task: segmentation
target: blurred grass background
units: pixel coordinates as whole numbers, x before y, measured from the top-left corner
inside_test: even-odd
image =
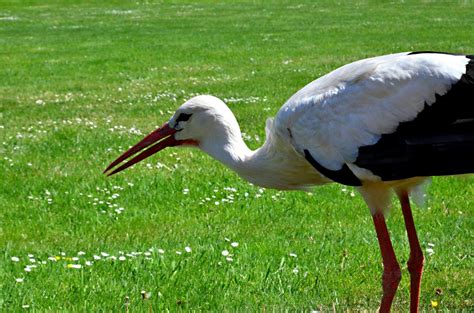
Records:
[[[114,311],[173,310],[256,311],[269,310],[376,310],[381,294],[381,262],[369,210],[353,189],[334,184],[315,189],[313,194],[262,190],[240,180],[235,174],[195,149],[170,149],[120,175],[106,179],[101,172],[107,164],[157,125],[161,125],[182,102],[194,95],[206,93],[225,99],[236,115],[249,146],[254,149],[263,143],[265,119],[275,114],[288,97],[310,81],[346,63],[367,57],[400,51],[429,50],[474,54],[473,39],[474,2],[470,1],[396,1],[380,3],[369,1],[242,1],[236,2],[132,1],[12,1],[0,3],[0,190],[0,310],[15,311],[27,308],[39,311]],[[473,177],[434,179],[424,208],[415,208],[414,215],[423,249],[432,249],[434,254],[427,256],[421,299],[422,310],[473,310]],[[395,202],[388,222],[400,263],[408,259],[408,245],[400,212]],[[407,311],[409,278],[404,265],[403,279],[393,308]],[[68,268],[68,263],[81,265],[80,269]],[[141,290],[151,294],[143,300]]]

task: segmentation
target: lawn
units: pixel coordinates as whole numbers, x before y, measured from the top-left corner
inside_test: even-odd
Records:
[[[286,99],[305,84],[339,66],[361,58],[400,51],[431,50],[474,54],[474,3],[470,1],[393,1],[382,5],[369,1],[255,1],[219,3],[215,1],[186,2],[178,1],[8,1],[0,5],[0,311],[127,311],[132,312],[178,310],[245,311],[376,310],[381,296],[381,260],[369,210],[353,189],[334,184],[314,189],[313,193],[268,191],[246,183],[229,170],[198,150],[171,148],[114,177],[105,178],[101,170],[130,145],[167,120],[180,104],[195,94],[213,94],[225,100],[236,115],[249,146],[256,149],[265,140],[264,121],[275,114]],[[414,215],[426,261],[420,304],[423,310],[473,310],[474,177],[434,178],[423,207],[415,207]],[[393,308],[406,312],[409,300],[409,279],[405,264],[409,253],[401,212],[395,202],[388,223],[404,275]]]

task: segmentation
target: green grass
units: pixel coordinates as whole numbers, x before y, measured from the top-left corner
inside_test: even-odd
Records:
[[[193,94],[209,93],[229,100],[252,149],[264,141],[264,119],[274,115],[287,98],[306,83],[336,67],[364,57],[409,50],[437,50],[474,54],[473,27],[474,5],[473,1],[415,2],[398,3],[307,1],[300,5],[288,2],[167,2],[137,1],[128,2],[19,1],[0,4],[0,138],[0,311],[20,311],[25,304],[33,311],[142,311],[185,310],[242,311],[376,310],[381,295],[380,278],[382,267],[369,211],[359,196],[337,184],[314,189],[314,193],[265,191],[240,180],[236,175],[197,150],[169,149],[115,177],[105,178],[101,172],[108,163],[143,136],[129,132],[132,127],[146,133],[169,118],[171,112]],[[432,310],[431,300],[439,301],[439,310],[473,310],[474,178],[435,178],[425,207],[413,210],[423,250],[434,244],[434,254],[427,257],[421,297],[422,310]],[[400,263],[406,264],[408,249],[401,213],[395,203],[388,222]],[[409,299],[408,273],[403,265],[404,276],[393,307],[406,312]],[[37,266],[27,273],[24,266],[32,264],[27,254],[32,254]],[[141,290],[152,293],[150,299],[142,300]],[[67,264],[82,264],[82,269],[67,268]],[[233,262],[221,254],[228,249]],[[103,252],[110,255],[94,261]],[[114,209],[125,208],[119,215]]]

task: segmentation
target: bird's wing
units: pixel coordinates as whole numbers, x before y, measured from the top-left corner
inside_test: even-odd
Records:
[[[417,176],[452,174],[474,170],[474,61],[472,56],[468,56],[426,52],[422,53],[402,53],[362,60],[344,66],[314,81],[299,91],[287,101],[278,113],[275,122],[280,132],[287,132],[290,141],[297,151],[303,155],[324,175],[336,181],[350,185],[358,185],[363,179],[374,179],[393,180]],[[436,162],[450,163],[449,152],[470,151],[470,160],[464,159],[458,169],[439,166],[436,172]],[[433,161],[421,171],[416,171],[416,166],[431,155]],[[429,153],[438,154],[438,159]]]

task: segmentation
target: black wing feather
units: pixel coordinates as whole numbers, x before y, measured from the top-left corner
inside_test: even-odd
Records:
[[[474,56],[467,56],[471,60],[466,66],[466,72],[454,86],[443,96],[437,95],[435,103],[430,106],[426,105],[423,111],[412,121],[401,123],[394,133],[383,135],[379,141],[374,145],[359,147],[358,156],[355,164],[360,167],[368,169],[385,180],[395,180],[420,176],[430,176],[451,175],[469,173],[474,173]]]

